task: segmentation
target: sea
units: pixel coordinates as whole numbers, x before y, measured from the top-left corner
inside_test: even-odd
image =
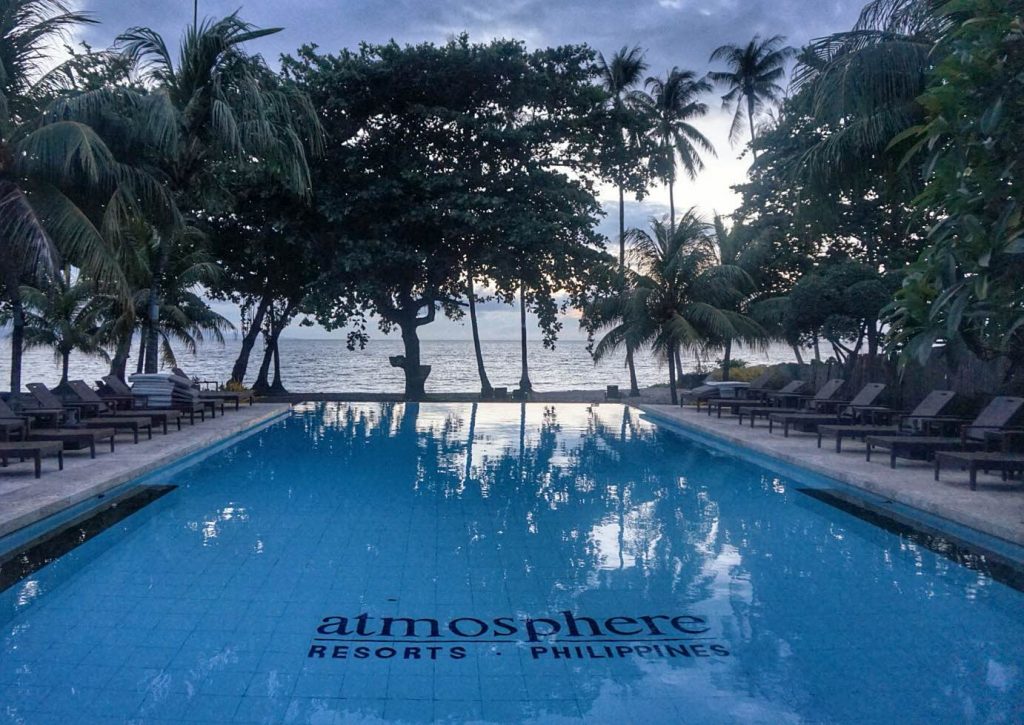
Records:
[[[349,351],[343,339],[281,338],[280,345],[282,383],[292,393],[402,393],[403,373],[389,364],[389,357],[403,353],[400,339],[374,339],[362,350]],[[528,343],[529,376],[535,391],[602,390],[611,383],[627,389],[629,380],[623,355],[594,364],[584,341],[559,341],[554,349],[546,349],[539,341]],[[422,340],[422,363],[433,367],[427,382],[427,393],[476,392],[480,386],[471,340]],[[228,378],[240,347],[240,340],[229,339],[223,344],[205,344],[193,354],[185,351],[177,352],[177,364],[195,378],[222,382]],[[491,385],[517,388],[521,373],[520,343],[516,340],[482,341],[485,366]],[[60,368],[49,349],[33,349],[26,352],[23,361],[23,383],[39,381],[51,386],[60,380]],[[641,387],[668,383],[668,365],[647,352],[636,355],[637,378]],[[103,359],[74,354],[70,362],[70,379],[85,379],[91,384],[110,371]],[[792,349],[777,344],[764,351],[737,350],[732,357],[747,360],[751,365],[794,361]],[[9,379],[10,353],[9,339],[0,341],[0,385],[5,390]],[[682,362],[686,373],[715,366],[714,356],[701,362],[693,355],[684,355]],[[250,385],[257,375],[264,347],[258,343],[252,354],[245,382]],[[129,364],[129,373],[135,370],[135,359]]]

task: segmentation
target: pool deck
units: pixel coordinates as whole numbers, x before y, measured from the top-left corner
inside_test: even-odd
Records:
[[[272,419],[288,411],[290,405],[259,403],[252,406],[243,406],[237,411],[229,408],[224,415],[191,425],[184,423],[180,432],[173,429],[166,436],[155,429],[152,441],[141,435],[139,444],[133,445],[130,434],[118,435],[114,454],[105,443],[98,446],[96,458],[91,460],[87,450],[65,452],[64,472],[58,471],[56,458],[44,458],[41,479],[34,478],[31,462],[15,463],[0,471],[0,537],[110,490],[126,482],[139,477]]]
[[[635,406],[650,416],[725,442],[840,481],[849,485],[1012,543],[1024,547],[1024,485],[1019,481],[1003,482],[998,474],[978,474],[978,490],[969,490],[967,472],[943,467],[940,482],[934,481],[932,463],[899,459],[895,470],[890,468],[888,452],[881,450],[871,462],[865,461],[865,448],[862,442],[844,439],[842,454],[834,453],[834,439],[825,439],[818,449],[816,435],[791,431],[788,439],[779,431],[769,435],[767,423],[761,422],[752,430],[748,423],[740,427],[735,416],[723,415],[721,419],[691,407],[683,408],[667,405],[641,405]]]

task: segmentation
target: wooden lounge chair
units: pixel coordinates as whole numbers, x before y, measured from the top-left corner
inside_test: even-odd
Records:
[[[819,425],[847,421],[853,421],[857,419],[857,409],[873,405],[885,390],[886,385],[881,383],[867,383],[853,399],[844,403],[837,401],[824,401],[823,409],[831,406],[827,405],[835,402],[837,406],[843,406],[836,412],[827,412],[823,410],[811,413],[805,412],[787,412],[781,411],[769,415],[769,433],[773,433],[774,423],[782,423],[784,431],[784,436],[788,437],[790,426],[795,425],[807,426],[815,428]]]
[[[241,401],[246,401],[251,406],[255,401],[255,394],[250,391],[234,391],[212,390],[204,390],[199,383],[178,367],[172,367],[172,372],[176,375],[190,381],[194,388],[198,391],[200,398],[219,400],[225,402],[233,402],[235,406],[235,410],[239,410]],[[201,381],[211,383],[214,381]]]
[[[90,429],[76,428],[47,429],[33,429],[28,432],[26,439],[30,441],[58,441],[62,443],[65,450],[76,450],[88,447],[91,458],[95,459],[97,442],[109,441],[110,452],[114,453],[116,432],[115,428],[96,428]]]
[[[63,446],[61,442],[53,441],[43,441],[31,442],[22,441],[18,442],[0,442],[0,465],[6,468],[11,458],[18,458],[21,462],[28,458],[32,458],[34,462],[34,474],[37,479],[41,477],[41,462],[43,456],[56,455],[58,459],[59,470],[63,470]]]
[[[117,417],[126,417],[149,418],[154,425],[162,425],[163,434],[168,434],[168,421],[174,421],[177,425],[177,429],[181,431],[181,422],[182,412],[177,410],[169,409],[162,410],[141,408],[126,410],[112,409],[106,414]],[[82,380],[74,380],[69,382],[69,386],[76,395],[82,400],[88,402],[92,401],[103,402],[103,398]]]
[[[889,424],[861,423],[847,423],[817,425],[817,446],[821,447],[823,437],[834,437],[836,441],[836,452],[841,454],[843,438],[849,438],[863,440],[866,436],[873,435],[878,436],[908,434],[937,434],[952,424],[959,424],[965,421],[961,418],[942,415],[943,411],[950,405],[955,397],[955,392],[947,390],[936,390],[929,393],[910,413],[900,413],[889,410],[889,417],[896,416],[896,422]],[[864,410],[878,410],[871,406],[860,409],[862,416]]]
[[[742,425],[744,417],[749,415],[750,427],[754,427],[756,418],[768,418],[772,413],[793,412],[817,412],[818,404],[835,398],[845,383],[844,379],[834,378],[825,382],[813,396],[789,395],[781,397],[777,395],[770,396],[771,399],[780,400],[791,398],[804,401],[804,406],[784,407],[757,407],[745,409],[738,410],[739,424]]]
[[[36,421],[40,421],[45,425],[56,427],[66,422],[75,422],[78,418],[78,412],[58,405],[51,407],[42,405],[34,395],[9,395],[4,403],[3,412],[12,412],[13,416],[26,420],[30,426]]]
[[[145,397],[137,395],[119,378],[113,375],[107,375],[97,382],[100,387],[98,393],[102,398],[109,394],[121,396],[128,395],[133,396],[135,402],[132,411],[143,414],[160,411],[175,411],[188,416],[190,424],[194,424],[196,414],[200,416],[201,420],[205,421],[206,406],[199,402],[189,405],[184,403],[176,404],[170,408],[151,407]],[[177,422],[179,430],[181,426],[181,416]]]
[[[866,459],[870,460],[873,448],[881,448],[890,452],[890,467],[895,468],[897,458],[931,458],[936,452],[953,450],[964,452],[979,451],[985,447],[985,435],[987,431],[1007,429],[1013,420],[1024,408],[1024,397],[1000,396],[992,400],[971,423],[963,426],[959,437],[928,436],[869,436],[865,437],[866,449]]]
[[[987,472],[992,470],[1001,471],[1005,481],[1009,475],[1024,473],[1024,453],[1004,452],[992,452],[976,451],[972,452],[954,451],[936,451],[934,455],[934,477],[937,482],[940,478],[940,466],[945,464],[969,471],[969,485],[971,490],[977,490],[977,473],[979,469]]]
[[[83,402],[74,397],[66,397],[51,390],[41,383],[28,383],[26,387],[42,406],[48,408],[61,408],[74,410],[82,418],[94,416],[105,413],[110,409],[106,402]]]
[[[24,433],[28,430],[30,421],[27,418],[19,416],[11,409],[3,399],[0,399],[0,440],[5,441],[9,441],[12,433],[16,434],[19,438],[24,438]]]
[[[737,414],[742,408],[751,408],[762,407],[766,405],[765,396],[769,393],[783,396],[800,394],[807,384],[803,381],[796,380],[789,383],[778,391],[768,391],[759,393],[756,397],[750,397],[743,399],[717,399],[708,402],[708,415],[710,416],[713,408],[717,410],[718,417],[721,417],[723,408],[729,408],[733,415]]]
[[[115,416],[111,415],[83,418],[73,427],[79,427],[95,429],[112,428],[118,431],[132,432],[134,443],[138,443],[140,430],[145,431],[149,439],[152,439],[152,422],[149,418],[141,417]],[[27,386],[41,404],[49,406],[60,405],[60,399],[44,385],[38,383]]]

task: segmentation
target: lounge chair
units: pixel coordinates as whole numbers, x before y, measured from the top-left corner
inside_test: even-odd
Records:
[[[115,442],[116,430],[112,428],[94,428],[90,429],[78,428],[44,429],[31,429],[27,434],[26,439],[30,441],[58,441],[62,443],[65,450],[77,450],[88,447],[91,458],[96,459],[96,444],[108,440],[111,453],[115,452]]]
[[[739,424],[742,425],[745,416],[749,416],[750,422],[750,427],[754,427],[757,417],[767,418],[773,413],[794,412],[817,412],[819,404],[833,400],[838,394],[845,383],[844,379],[835,378],[826,381],[813,396],[791,395],[781,396],[777,394],[770,396],[770,399],[781,400],[791,398],[804,401],[804,406],[784,407],[779,406],[773,407],[759,407],[749,408],[745,410],[741,408],[738,412]]]
[[[52,409],[57,408],[69,409],[75,411],[80,418],[95,416],[107,412],[109,406],[104,402],[97,403],[93,402],[86,403],[75,398],[69,399],[63,396],[58,396],[56,392],[49,390],[43,383],[28,383],[26,387],[30,393],[43,407]]]
[[[180,368],[172,367],[172,373],[189,381],[199,394],[200,398],[224,401],[225,402],[234,402],[235,406],[235,410],[239,410],[241,401],[246,401],[251,406],[255,401],[255,394],[250,391],[234,391],[212,390],[205,390],[201,388],[200,382],[192,378]],[[211,381],[201,381],[204,382],[213,382]]]
[[[9,442],[12,432],[22,438],[29,427],[29,419],[16,415],[6,402],[0,399],[0,440]]]
[[[723,408],[729,408],[733,415],[737,414],[742,408],[749,408],[764,407],[766,403],[765,396],[770,393],[783,396],[800,394],[807,384],[803,381],[796,380],[789,383],[778,391],[760,391],[756,397],[750,397],[743,399],[719,399],[708,402],[708,415],[710,416],[713,408],[717,410],[718,417],[721,417]]]
[[[870,460],[874,447],[890,451],[890,467],[895,468],[897,458],[929,458],[939,451],[956,451],[967,452],[984,450],[985,444],[985,435],[987,431],[1006,430],[1024,407],[1024,397],[1000,396],[992,400],[971,423],[963,426],[959,437],[929,436],[869,436],[865,437],[866,449],[866,459]]]
[[[168,434],[168,421],[174,421],[177,425],[177,429],[181,431],[181,423],[182,411],[170,409],[159,410],[155,409],[146,409],[141,407],[137,409],[125,410],[110,409],[107,414],[116,417],[126,417],[149,418],[154,425],[162,425],[163,434]],[[74,380],[69,382],[69,387],[79,399],[85,402],[105,402],[102,397],[82,380]]]
[[[886,385],[881,383],[867,383],[853,399],[844,403],[837,401],[823,401],[822,410],[814,413],[802,412],[787,412],[781,411],[769,415],[769,433],[773,433],[774,423],[782,423],[784,431],[784,436],[787,438],[791,424],[816,428],[818,425],[857,420],[859,409],[874,404],[885,390]],[[832,407],[833,402],[840,409],[835,412],[827,412],[823,409]]]
[[[43,456],[56,455],[58,459],[59,470],[63,470],[63,446],[61,442],[51,441],[29,442],[21,441],[19,442],[0,442],[0,465],[6,468],[11,458],[18,458],[21,462],[28,458],[32,458],[34,462],[34,474],[37,479],[41,477],[41,461]]]
[[[78,421],[78,410],[68,409],[61,405],[51,406],[43,406],[33,394],[8,395],[6,401],[6,410],[12,411],[14,416],[25,420],[31,426],[37,421],[41,421],[45,425],[57,427],[64,423]]]
[[[955,397],[955,392],[947,390],[936,390],[929,393],[909,414],[885,409],[888,419],[897,418],[894,423],[881,424],[873,423],[845,423],[821,425],[817,426],[817,446],[821,447],[823,437],[834,437],[836,441],[836,452],[841,454],[844,437],[862,440],[868,435],[931,434],[937,433],[953,424],[965,422],[962,418],[942,415],[943,411],[950,405]],[[883,410],[879,407],[871,406],[859,409],[862,419],[865,411],[877,412]]]
[[[74,427],[97,429],[113,428],[118,431],[132,432],[134,443],[138,443],[140,430],[146,432],[149,439],[152,439],[152,423],[151,419],[144,417],[111,416],[84,417]],[[61,400],[51,391],[39,382],[27,386],[41,405],[52,407],[61,405]]]
[[[173,410],[188,416],[189,422],[194,425],[196,414],[200,416],[201,420],[205,422],[206,405],[197,401],[193,403],[175,402],[171,408],[151,407],[145,396],[138,395],[119,378],[113,375],[107,375],[97,382],[99,389],[98,393],[102,398],[111,395],[120,397],[131,396],[135,399],[133,411],[140,412],[167,411]],[[179,430],[181,425],[179,417],[178,422]]]
[[[991,470],[1002,471],[1004,481],[1010,475],[1024,473],[1024,453],[1004,452],[990,452],[976,451],[972,452],[954,451],[936,451],[934,455],[934,477],[937,482],[940,478],[940,468],[942,464],[948,464],[969,471],[969,485],[971,490],[977,490],[977,473],[979,469],[987,472]]]

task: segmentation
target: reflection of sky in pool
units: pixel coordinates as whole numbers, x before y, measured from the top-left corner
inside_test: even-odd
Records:
[[[172,476],[179,488],[0,595],[0,721],[33,723],[195,721],[228,722],[470,721],[763,722],[1020,722],[1024,715],[1024,594],[799,492],[784,478],[657,430],[620,406],[309,405],[300,414]]]

